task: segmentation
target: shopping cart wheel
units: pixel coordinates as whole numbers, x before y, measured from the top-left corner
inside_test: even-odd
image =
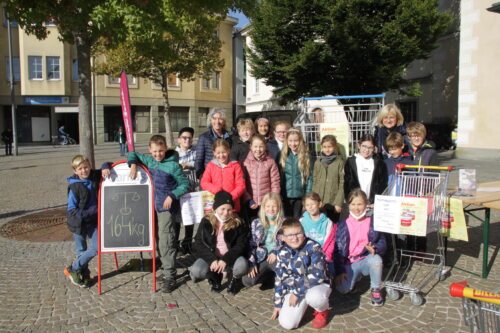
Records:
[[[410,293],[410,300],[412,304],[412,305],[419,306],[423,304],[423,298],[420,294],[416,293]]]
[[[398,300],[401,296],[400,292],[397,290],[393,290],[395,289],[388,287],[390,288],[386,288],[386,290],[387,298],[392,301],[394,301]]]

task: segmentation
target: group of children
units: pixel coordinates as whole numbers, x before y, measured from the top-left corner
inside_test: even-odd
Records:
[[[342,293],[352,292],[361,276],[371,276],[371,303],[377,307],[384,303],[381,291],[383,261],[386,245],[385,235],[374,230],[370,212],[376,195],[385,190],[397,163],[435,163],[435,153],[425,141],[425,127],[419,123],[411,123],[404,128],[401,113],[395,105],[389,103],[378,114],[375,136],[367,133],[358,141],[358,153],[344,161],[334,135],[325,135],[321,140],[321,151],[318,157],[312,156],[300,130],[280,121],[274,124],[274,134],[267,118],[256,119],[257,135],[253,122],[245,119],[237,123],[238,134],[233,139],[232,148],[227,140],[217,138],[212,145],[213,159],[205,165],[199,187],[214,194],[213,211],[201,220],[193,243],[193,228],[186,229],[184,241],[179,245],[179,198],[194,187],[184,173],[194,171],[193,128],[180,129],[177,152],[167,149],[164,136],[156,135],[149,140],[149,156],[130,151],[128,160],[131,167],[130,177],[135,178],[136,164],[140,162],[148,168],[153,178],[158,226],[158,247],[164,273],[163,292],[170,292],[176,288],[175,273],[176,250],[194,254],[195,261],[189,270],[192,281],[208,280],[213,292],[221,292],[224,273],[228,277],[227,292],[236,295],[242,284],[248,287],[260,283],[264,286],[275,284],[273,318],[278,318],[282,327],[289,329],[297,327],[308,305],[314,309],[313,327],[320,328],[328,324],[329,298],[332,286]],[[77,250],[77,260],[64,271],[72,282],[84,286],[89,278],[88,263],[95,254],[95,234],[96,211],[87,212],[95,202],[98,173],[90,170],[89,161],[78,155],[73,162],[75,174],[72,178],[84,187],[69,187],[68,214],[72,219],[73,231]],[[91,240],[89,250],[81,244],[87,235]],[[109,170],[106,164],[101,175],[108,176]]]

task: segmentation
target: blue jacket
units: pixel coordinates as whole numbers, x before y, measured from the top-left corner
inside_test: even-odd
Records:
[[[345,220],[339,222],[337,229],[335,245],[334,252],[334,260],[335,272],[337,275],[345,272],[345,265],[350,264],[349,256],[349,252],[350,236],[347,224]],[[375,245],[375,253],[382,256],[385,252],[387,247],[386,240],[384,234],[374,230],[373,225],[373,221],[370,216],[366,218],[370,218],[370,226],[368,236],[368,241]],[[366,256],[370,253],[366,250],[361,256]]]
[[[320,245],[316,242],[310,239],[306,238],[303,244],[300,248],[295,250],[285,244],[280,249],[277,256],[274,301],[275,308],[282,308],[284,297],[288,294],[292,293],[297,296],[299,302],[304,299],[307,290],[315,286],[325,283],[330,283],[326,274],[325,263],[325,256]]]
[[[178,204],[176,201],[183,195],[188,192],[189,186],[189,182],[182,170],[179,164],[178,153],[174,150],[168,150],[164,159],[160,162],[156,161],[151,155],[146,155],[134,152],[129,152],[128,157],[128,164],[137,164],[138,161],[145,165],[151,174],[154,186],[155,202],[155,208],[157,212],[163,212],[168,210],[162,207],[168,195]],[[173,204],[170,210],[178,205]]]
[[[250,252],[249,261],[251,266],[254,266],[266,260],[269,254],[273,253],[274,253],[276,256],[280,247],[283,243],[278,233],[279,231],[278,229],[275,238],[275,248],[269,253],[265,245],[266,238],[269,231],[269,229],[265,229],[260,219],[256,217],[251,223],[251,230],[249,240],[249,246]]]
[[[389,157],[388,149],[386,145],[386,140],[389,134],[393,132],[397,132],[401,134],[404,139],[405,147],[407,147],[410,142],[407,135],[406,129],[406,125],[405,124],[398,126],[393,127],[395,128],[388,129],[385,127],[375,126],[374,136],[378,150],[377,154],[383,159],[385,159]]]
[[[204,173],[205,167],[213,158],[213,153],[212,146],[215,141],[218,137],[214,132],[210,126],[208,130],[200,135],[196,147],[196,155],[195,166],[197,177],[201,179],[201,175]],[[227,141],[228,141],[231,146],[231,139],[229,133],[225,132],[224,133],[222,138]]]
[[[86,179],[81,179],[75,174],[72,176],[67,178],[68,186],[67,219],[68,229],[73,233],[81,235],[82,226],[96,227],[98,219],[98,202],[97,195],[100,182],[103,173],[99,170],[91,170],[89,177]],[[105,168],[109,168],[109,164],[105,163],[102,167]]]

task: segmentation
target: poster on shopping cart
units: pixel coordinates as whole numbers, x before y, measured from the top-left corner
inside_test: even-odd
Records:
[[[333,135],[336,137],[337,143],[341,145],[340,152],[344,159],[346,159],[349,152],[350,130],[348,122],[338,122],[336,123],[324,123],[320,124],[320,138],[322,138],[326,135]]]
[[[201,219],[206,215],[212,211],[212,208],[214,199],[214,195],[207,191],[200,191],[198,192],[194,192],[188,193],[184,195],[180,198],[180,203],[181,209],[182,221],[184,225],[192,225],[196,223],[200,223]]]
[[[385,233],[412,235],[417,236],[426,236],[427,232],[428,202],[427,198],[387,196],[378,195],[375,197],[374,212],[374,227],[376,231],[387,232]]]
[[[441,220],[441,233],[446,237],[454,239],[468,242],[468,232],[466,224],[462,201],[456,198],[450,198],[449,205],[445,205],[445,211]]]

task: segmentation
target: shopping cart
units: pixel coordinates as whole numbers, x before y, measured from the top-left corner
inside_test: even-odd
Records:
[[[452,283],[450,286],[450,296],[455,297],[462,298],[463,317],[465,323],[470,329],[471,333],[479,332],[480,333],[498,333],[500,330],[500,294],[496,293],[496,294],[474,289],[467,286],[467,281],[461,281],[463,282]]]
[[[355,153],[356,144],[362,135],[372,132],[376,115],[383,106],[385,95],[383,94],[370,95],[335,96],[321,97],[308,97],[302,99],[301,111],[298,115],[294,122],[294,127],[300,128],[309,147],[311,154],[319,156],[321,148],[320,145],[321,139],[324,135],[331,134],[335,135],[342,149],[341,153],[345,158]]]
[[[393,257],[393,262],[384,282],[388,300],[398,300],[403,292],[409,294],[411,303],[417,306],[422,304],[424,300],[422,291],[428,283],[435,279],[439,281],[444,280],[448,271],[445,265],[445,247],[444,238],[441,232],[437,232],[437,253],[418,252],[413,250],[396,248],[396,236],[392,233]],[[393,196],[427,198],[428,202],[427,219],[427,234],[434,231],[440,231],[442,225],[447,218],[448,213],[445,208],[448,201],[447,192],[448,176],[453,167],[423,166],[398,164],[395,175],[383,195]],[[401,226],[410,223],[414,217],[408,212],[403,211],[401,218]]]

